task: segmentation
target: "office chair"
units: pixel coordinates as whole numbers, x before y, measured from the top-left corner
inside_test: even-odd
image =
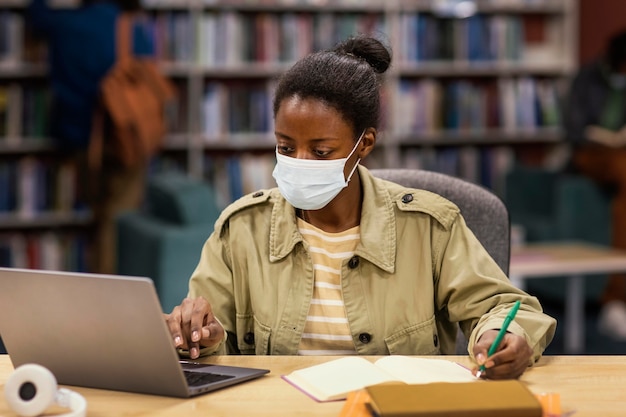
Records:
[[[369,171],[376,177],[394,182],[407,187],[427,190],[438,194],[456,204],[459,208],[468,226],[487,251],[508,277],[510,260],[510,222],[508,210],[504,202],[491,191],[483,187],[446,174],[430,171],[411,169],[373,169]],[[456,354],[467,354],[467,340],[459,328],[457,335]]]
[[[436,193],[451,201],[458,206],[468,226],[498,265],[508,276],[510,260],[510,223],[508,209],[501,199],[491,191],[479,185],[446,174],[430,171],[410,169],[373,169],[369,171],[376,177],[394,182],[407,187],[422,189]]]

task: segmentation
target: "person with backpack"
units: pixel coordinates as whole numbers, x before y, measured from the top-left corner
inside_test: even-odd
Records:
[[[114,273],[116,269],[115,255],[116,251],[115,218],[120,211],[139,207],[143,199],[144,186],[147,169],[146,163],[130,166],[121,163],[111,150],[110,129],[105,121],[102,126],[103,146],[97,169],[89,162],[88,153],[93,131],[94,115],[98,109],[101,82],[116,62],[116,23],[120,14],[126,12],[141,13],[140,0],[84,0],[75,7],[59,8],[51,7],[47,0],[32,0],[28,8],[29,22],[36,33],[47,41],[49,52],[49,78],[52,96],[50,132],[55,144],[62,153],[72,160],[78,168],[79,192],[82,198],[90,207],[94,215],[93,231],[88,259],[88,269],[93,272]],[[132,46],[132,53],[137,56],[151,56],[153,52],[152,40],[139,19],[134,19]]]

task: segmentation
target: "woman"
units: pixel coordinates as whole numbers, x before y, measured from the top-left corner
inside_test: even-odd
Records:
[[[194,358],[202,354],[229,353],[260,354],[351,354],[374,355],[397,354],[428,355],[454,353],[456,327],[459,322],[469,339],[470,353],[488,369],[482,374],[492,378],[516,378],[539,357],[554,335],[555,320],[543,314],[536,299],[514,288],[467,227],[456,206],[442,197],[422,190],[409,189],[373,177],[359,162],[374,149],[380,112],[379,77],[390,67],[391,54],[377,39],[362,37],[347,40],[332,50],[315,53],[300,60],[282,76],[275,94],[274,107],[277,165],[273,173],[279,188],[256,192],[232,204],[222,214],[203,249],[200,261],[190,281],[189,297],[165,317],[176,345]],[[498,352],[486,360],[486,354],[506,314],[517,299],[523,304]]]

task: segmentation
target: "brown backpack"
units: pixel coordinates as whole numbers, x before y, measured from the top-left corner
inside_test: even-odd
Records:
[[[132,15],[123,13],[118,16],[116,31],[117,61],[101,81],[100,90],[100,103],[95,113],[89,152],[91,166],[100,167],[103,147],[107,146],[107,154],[111,152],[124,167],[134,167],[145,164],[161,147],[167,128],[165,112],[168,105],[173,102],[176,95],[174,84],[160,73],[154,61],[149,58],[132,56]],[[107,131],[106,146],[103,138],[105,117],[110,123],[110,139]]]

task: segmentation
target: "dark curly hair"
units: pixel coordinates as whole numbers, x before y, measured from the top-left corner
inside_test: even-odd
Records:
[[[391,65],[391,50],[380,41],[372,37],[362,35],[345,40],[331,49],[313,53],[296,62],[289,70],[280,77],[274,96],[273,111],[275,117],[284,100],[292,97],[309,98],[319,100],[340,113],[346,122],[351,123],[355,133],[363,131],[367,127],[378,127],[380,119],[380,92],[381,76]]]

